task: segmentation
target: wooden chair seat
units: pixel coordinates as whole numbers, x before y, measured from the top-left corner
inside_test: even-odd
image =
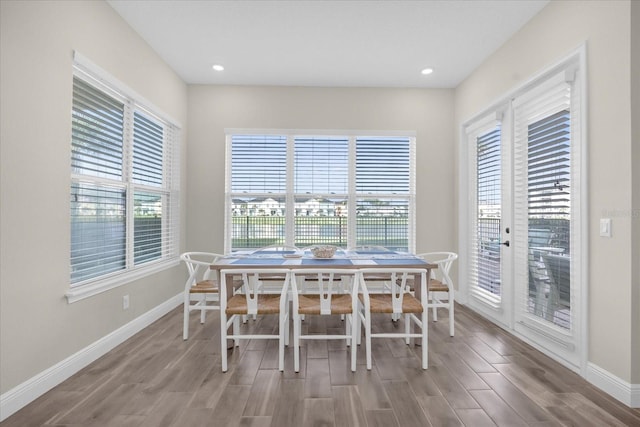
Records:
[[[428,284],[428,291],[431,292],[449,292],[449,288],[446,284],[439,280],[435,279],[431,279]]]
[[[257,315],[276,314],[280,313],[280,294],[263,294],[256,296],[258,297],[257,306]],[[245,295],[241,294],[236,294],[227,301],[226,315],[248,315],[248,309]]]
[[[219,291],[218,282],[215,280],[204,280],[198,282],[193,286],[189,289],[189,293],[195,294],[200,293],[218,293]]]
[[[370,311],[373,313],[380,313],[393,314],[392,296],[388,293],[383,294],[369,294],[370,302]],[[403,313],[422,313],[423,310],[420,301],[412,295],[405,293],[402,302],[402,309]],[[360,301],[364,304],[364,297],[361,293],[359,296]]]
[[[299,314],[317,315],[321,315],[321,310],[320,295],[313,295],[301,294],[299,297]],[[331,310],[332,314],[352,314],[352,300],[350,294],[334,294],[331,299]]]

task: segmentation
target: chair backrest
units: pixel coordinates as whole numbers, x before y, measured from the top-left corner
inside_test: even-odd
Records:
[[[528,230],[528,238],[530,247],[545,247],[550,246],[551,236],[552,238],[552,233],[550,229],[540,229],[532,228]]]
[[[390,278],[389,282],[393,313],[398,314],[402,313],[403,301],[405,295],[409,294],[409,280],[420,274],[421,294],[426,296],[426,284],[427,278],[426,274],[427,270],[419,268],[402,268],[398,269],[386,268],[365,268],[360,270],[359,275],[359,281],[360,287],[365,299],[365,304],[368,304],[369,294],[369,289],[367,285],[367,277],[373,277],[375,281],[380,276],[386,275]],[[426,298],[422,299],[424,309]]]
[[[215,271],[210,269],[210,265],[220,258],[225,256],[221,254],[204,252],[184,252],[180,257],[187,267],[189,275],[189,277],[185,285],[187,289],[196,283],[201,280],[207,280],[215,277]]]
[[[543,253],[542,256],[546,270],[550,280],[557,286],[559,296],[561,301],[565,302],[565,303],[570,301],[570,263],[571,259],[569,256],[557,255]]]
[[[301,268],[292,270],[291,285],[294,296],[293,302],[294,306],[294,311],[297,311],[298,297],[297,299],[298,292],[303,291],[299,287],[298,278],[303,278],[306,280],[313,280],[317,281],[318,294],[320,295],[320,314],[325,315],[331,314],[331,307],[332,295],[350,293],[354,298],[357,293],[358,287],[356,277],[357,271],[353,269],[325,269]]]
[[[536,286],[541,283],[548,282],[549,278],[544,264],[540,259],[538,254],[533,250],[529,250],[528,260],[529,272],[529,284],[530,288]]]
[[[450,275],[450,271],[454,261],[458,258],[458,254],[451,252],[431,252],[419,254],[418,256],[428,262],[435,264],[439,267],[431,270],[431,279],[437,279],[451,287],[453,286],[453,284]]]
[[[286,297],[291,282],[291,274],[289,269],[263,269],[244,269],[240,270],[234,269],[222,269],[220,272],[221,277],[220,292],[220,305],[222,310],[226,309],[227,293],[227,282],[230,280],[235,282],[240,275],[242,292],[236,295],[240,295],[246,297],[247,311],[248,315],[257,314],[258,302],[258,298],[260,294],[265,292],[265,287],[260,284],[263,276],[271,276],[275,274],[284,277],[283,284],[280,293],[280,310],[283,311],[288,300]]]

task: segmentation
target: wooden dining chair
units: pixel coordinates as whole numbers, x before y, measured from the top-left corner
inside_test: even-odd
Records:
[[[286,269],[262,269],[248,268],[243,270],[233,269],[224,269],[220,271],[221,284],[220,288],[221,344],[222,372],[227,372],[227,339],[233,339],[235,347],[239,346],[239,339],[277,339],[279,347],[279,370],[284,371],[284,348],[289,342],[289,314],[288,293],[291,279],[290,271]],[[256,316],[278,315],[278,334],[243,334],[240,324],[241,317],[250,315]],[[266,293],[264,286],[260,286],[263,276],[272,274],[281,275],[284,279],[279,293]],[[238,283],[234,277],[241,277],[239,284],[242,292],[236,292],[232,290]],[[228,327],[232,327],[232,334],[228,334]]]
[[[189,314],[193,311],[200,311],[200,323],[204,324],[207,311],[219,310],[219,281],[216,273],[210,269],[210,265],[225,255],[203,252],[187,252],[180,255],[181,260],[186,264],[189,275],[184,288],[184,292],[183,339],[187,341],[189,333]]]
[[[426,295],[427,269],[415,268],[392,269],[388,268],[364,268],[359,271],[359,316],[364,325],[367,369],[371,370],[372,365],[371,348],[371,338],[404,338],[406,345],[410,344],[410,338],[422,338],[422,369],[428,369],[428,332]],[[387,314],[393,316],[400,316],[404,318],[404,331],[390,332],[372,333],[371,320],[373,314]],[[370,291],[368,281],[377,280],[382,276],[388,277],[390,292],[384,291]],[[412,279],[420,283],[421,299],[416,298],[410,291],[408,281]],[[420,328],[420,333],[411,332],[411,323]]]
[[[437,311],[438,308],[444,308],[448,309],[449,315],[449,328],[450,336],[454,337],[454,291],[453,282],[450,276],[450,271],[454,261],[458,258],[458,254],[451,252],[431,252],[417,255],[426,261],[437,265],[437,268],[432,269],[427,288],[428,294],[428,307],[432,309],[432,315],[434,323],[438,320]]]
[[[360,333],[360,325],[357,313],[358,303],[357,295],[358,285],[356,278],[356,269],[324,269],[302,268],[292,270],[292,314],[294,330],[294,371],[299,373],[300,365],[300,340],[329,339],[344,339],[351,348],[351,370],[355,372],[356,368],[357,346]],[[302,334],[301,320],[305,317],[314,315],[326,316],[330,315],[340,315],[345,323],[345,332],[341,334]],[[314,287],[309,291],[310,284]]]

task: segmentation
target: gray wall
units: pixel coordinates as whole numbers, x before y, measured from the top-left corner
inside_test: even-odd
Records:
[[[638,354],[637,343],[632,349],[632,341],[637,341],[638,327],[632,324],[632,314],[638,310],[638,298],[632,299],[632,292],[638,288],[638,272],[633,273],[632,264],[639,262],[637,248],[632,246],[632,231],[637,232],[639,217],[628,214],[632,211],[632,153],[630,95],[631,70],[630,63],[630,3],[626,1],[595,1],[581,2],[553,1],[498,50],[456,89],[455,106],[455,122],[457,127],[505,94],[570,53],[582,43],[587,41],[588,81],[588,139],[589,231],[588,239],[590,246],[588,268],[590,279],[588,292],[589,362],[630,383],[638,382]],[[599,238],[599,217],[612,216],[613,238]],[[636,72],[632,79],[637,87],[639,77]],[[632,379],[632,365],[635,373]]]
[[[178,121],[184,126],[183,141],[186,141],[187,87],[179,78],[119,16],[107,3],[100,1],[1,1],[0,6],[0,47],[1,57],[0,80],[1,105],[0,138],[0,337],[0,393],[4,393],[91,344],[179,293],[183,286],[185,273],[181,266],[69,305],[64,295],[69,287],[70,213],[70,152],[72,85],[72,53],[75,49]],[[131,309],[122,311],[123,294],[130,294]]]
[[[453,208],[454,180],[452,165],[454,161],[453,102],[453,90],[283,87],[189,86],[189,134],[187,183],[189,191],[187,206],[188,240],[190,250],[223,251],[224,237],[225,128],[278,129],[375,130],[413,130],[417,132],[417,227],[416,248],[418,252],[436,250],[455,249]]]
[[[633,217],[632,224],[633,229],[632,240],[632,264],[633,268],[632,277],[632,302],[633,306],[632,311],[632,359],[637,362],[632,365],[632,384],[640,384],[640,345],[640,2],[634,0],[631,4],[631,97],[632,149],[632,188],[633,192],[632,213]]]

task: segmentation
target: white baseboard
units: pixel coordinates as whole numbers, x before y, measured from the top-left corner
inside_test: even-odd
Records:
[[[0,422],[82,369],[160,318],[178,306],[183,302],[183,294],[180,293],[88,346],[5,393],[0,396]]]
[[[631,384],[621,379],[592,363],[588,363],[586,368],[585,377],[590,383],[599,388],[626,405],[632,408],[640,408],[640,384]]]

